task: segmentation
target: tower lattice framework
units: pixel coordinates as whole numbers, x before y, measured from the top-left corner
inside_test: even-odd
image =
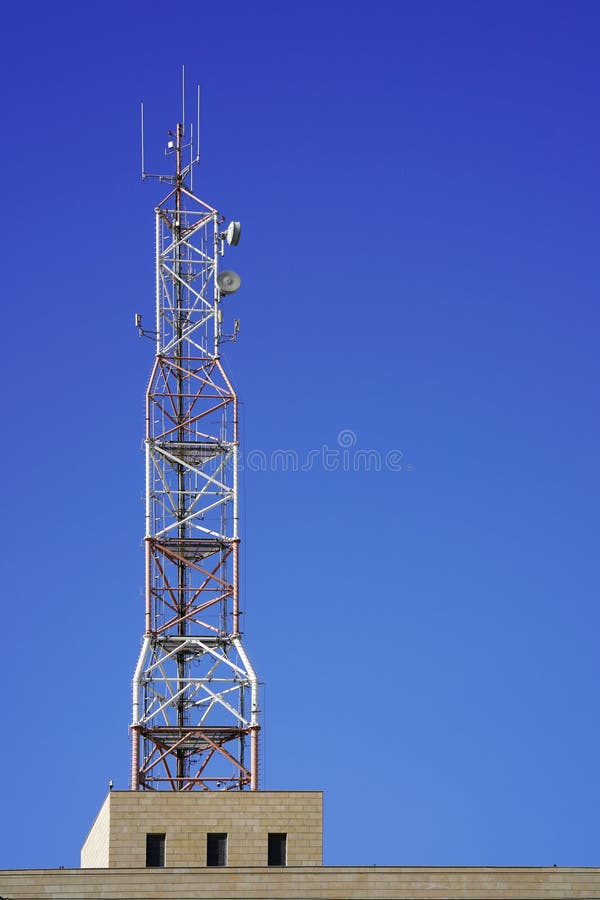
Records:
[[[238,398],[220,358],[222,336],[222,304],[227,292],[218,280],[219,263],[228,243],[219,212],[195,196],[188,183],[197,158],[184,165],[186,149],[184,124],[178,124],[170,150],[175,159],[175,175],[161,178],[173,188],[156,209],[156,353],[146,393],[145,631],[133,682],[132,753],[132,789],[233,790],[258,789],[258,682],[240,635],[238,499]]]

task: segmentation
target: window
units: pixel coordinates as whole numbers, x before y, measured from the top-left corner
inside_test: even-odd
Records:
[[[268,833],[268,866],[285,866],[287,861],[286,859],[287,841],[287,834],[283,833]]]
[[[146,835],[146,867],[165,867],[165,834],[152,834],[150,833]]]
[[[227,834],[219,833],[207,833],[207,851],[206,866],[227,866]]]

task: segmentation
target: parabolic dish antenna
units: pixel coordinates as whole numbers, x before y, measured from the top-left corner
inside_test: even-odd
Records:
[[[230,270],[224,270],[218,274],[216,279],[218,288],[222,294],[230,294],[235,292],[241,287],[241,279],[238,273]]]
[[[241,223],[238,221],[232,221],[228,226],[226,233],[226,239],[227,243],[231,246],[237,246],[239,242],[241,234]]]

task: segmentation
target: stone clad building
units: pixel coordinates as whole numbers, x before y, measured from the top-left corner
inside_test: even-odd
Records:
[[[600,897],[600,868],[550,868],[322,866],[322,793],[313,791],[201,792],[143,792],[117,791],[109,793],[84,843],[80,869],[0,871],[0,899],[5,900],[198,900],[377,900],[419,900],[423,898],[457,900],[589,900]]]
[[[151,844],[162,848],[156,867],[176,867],[231,868],[268,866],[269,842],[273,853],[275,841],[269,835],[279,835],[277,842],[281,851],[278,866],[320,866],[322,862],[322,796],[320,792],[279,792],[267,791],[245,792],[142,792],[121,791],[109,793],[82,848],[81,868],[143,868],[152,862],[146,858]],[[211,859],[211,844],[221,844],[223,851],[216,859]],[[219,841],[210,840],[211,836],[219,836]],[[148,835],[154,836],[154,840],[148,841]]]

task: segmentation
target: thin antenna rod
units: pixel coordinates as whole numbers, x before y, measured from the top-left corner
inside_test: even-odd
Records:
[[[198,83],[197,88],[197,144],[197,148],[196,161],[199,162],[200,160],[200,86]]]
[[[182,124],[185,131],[185,67],[186,66],[182,65]]]
[[[193,194],[193,184],[194,162],[193,154],[194,142],[193,122],[190,122],[190,158],[189,167],[190,189]]]
[[[141,101],[141,176],[143,181],[145,177],[145,168],[144,145],[144,105]]]

